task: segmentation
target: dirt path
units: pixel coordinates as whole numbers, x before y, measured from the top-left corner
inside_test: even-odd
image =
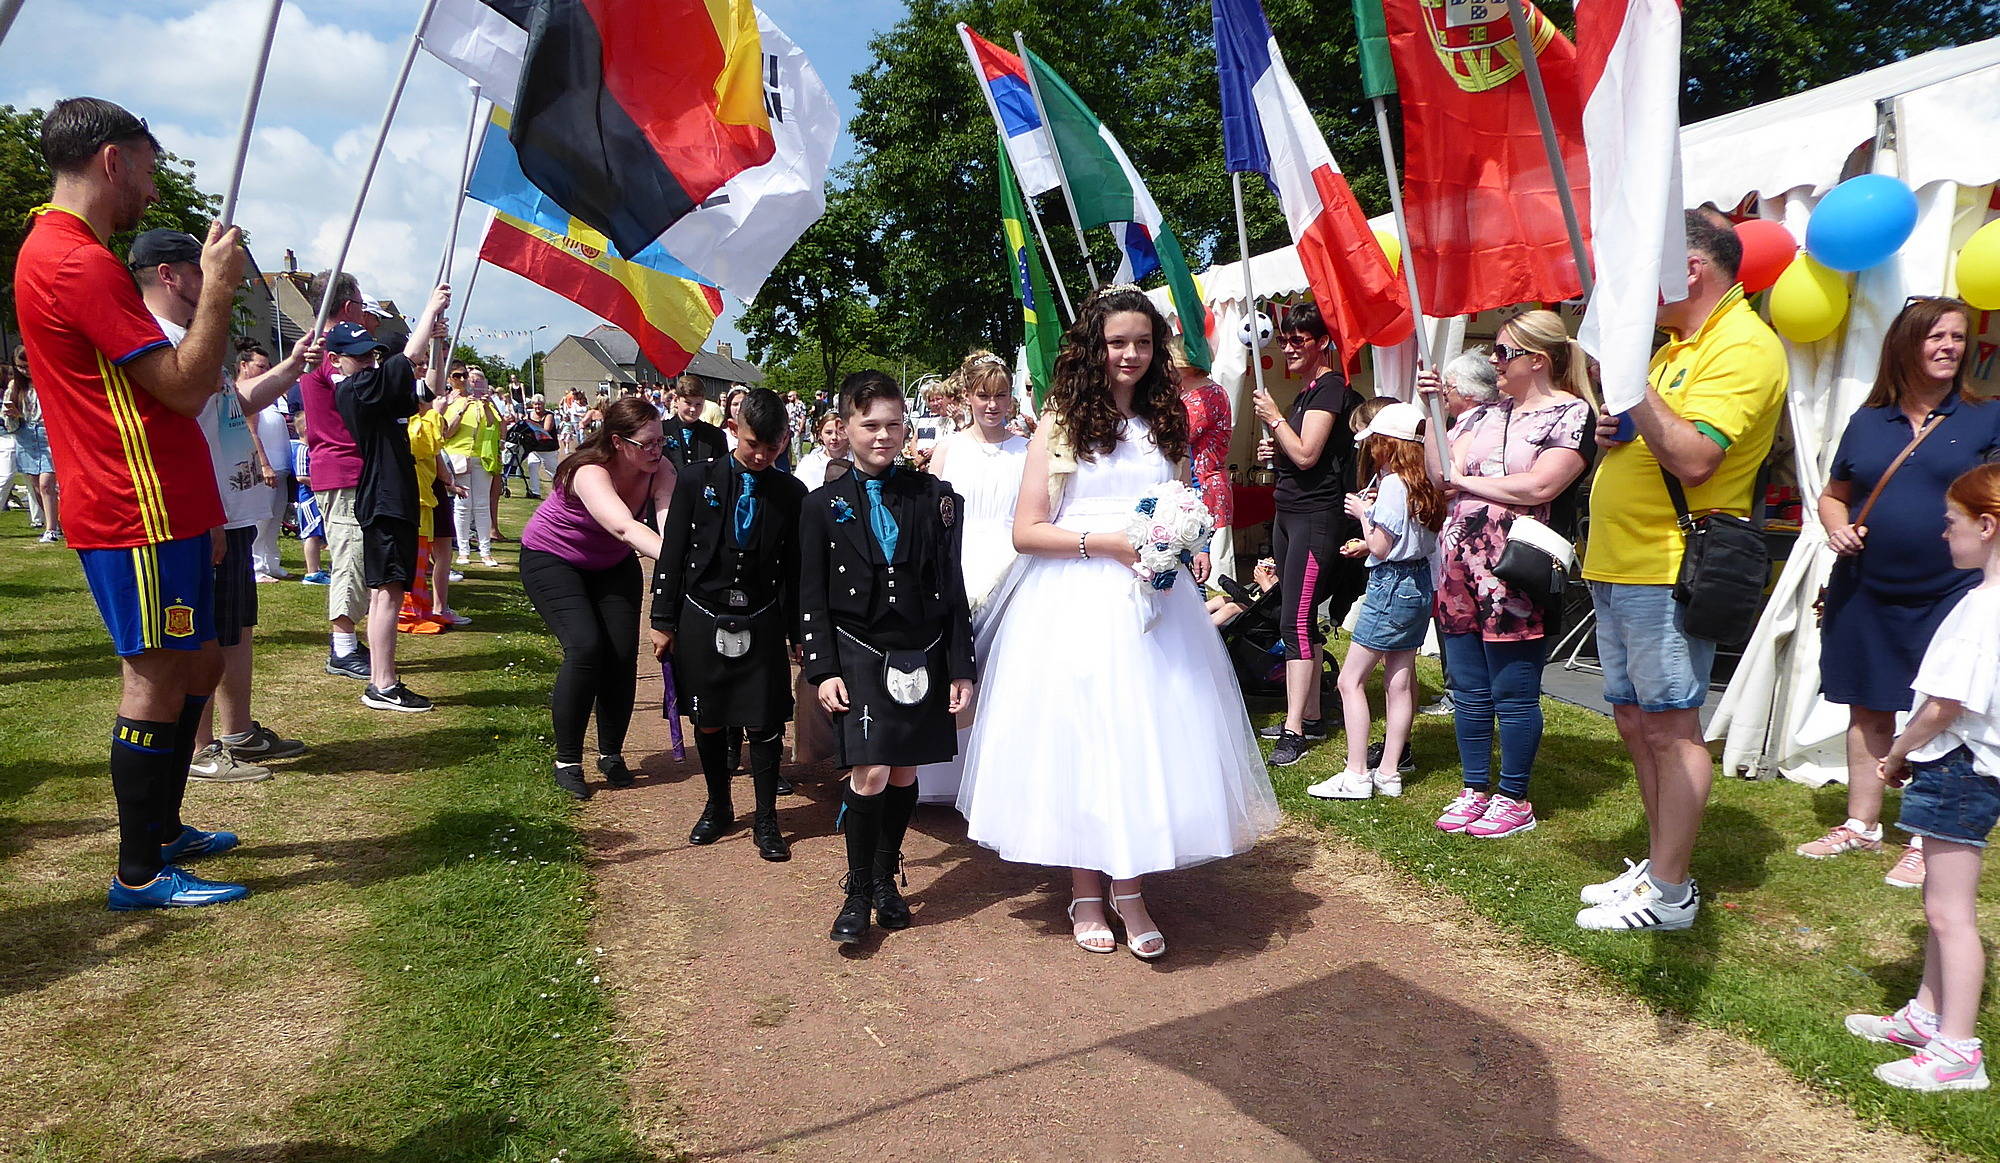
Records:
[[[796,857],[782,866],[758,860],[745,829],[704,850],[684,841],[703,799],[694,756],[677,765],[668,750],[653,673],[627,754],[646,757],[636,789],[598,795],[583,811],[602,900],[598,934],[636,1063],[633,1106],[658,1145],[704,1159],[1186,1160],[1673,1160],[1914,1158],[1930,1154],[1905,1136],[1864,1131],[1846,1111],[1816,1103],[1763,1054],[1709,1031],[1666,1027],[1633,1002],[1586,982],[1588,971],[1516,945],[1452,903],[1429,898],[1370,857],[1288,830],[1242,858],[1149,879],[1148,898],[1172,945],[1163,962],[1085,954],[1068,940],[1065,875],[1007,863],[965,841],[963,822],[948,809],[920,808],[906,848],[915,927],[843,953],[827,939],[845,854],[832,826],[838,784],[804,783],[780,808]]]

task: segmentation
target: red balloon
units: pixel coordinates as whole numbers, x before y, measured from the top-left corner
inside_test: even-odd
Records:
[[[1773,220],[1755,219],[1735,224],[1734,228],[1740,240],[1743,252],[1739,270],[1739,280],[1747,294],[1769,289],[1796,258],[1800,244],[1782,224]]]

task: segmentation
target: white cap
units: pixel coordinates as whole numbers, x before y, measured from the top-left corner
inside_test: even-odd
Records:
[[[1423,411],[1414,404],[1402,402],[1396,402],[1383,407],[1368,424],[1354,437],[1358,441],[1370,436],[1380,435],[1410,441],[1420,440],[1419,429],[1425,417]]]

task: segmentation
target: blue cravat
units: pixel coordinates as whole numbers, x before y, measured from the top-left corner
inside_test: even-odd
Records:
[[[740,473],[741,489],[734,508],[734,538],[736,546],[740,548],[747,545],[757,512],[757,502],[755,498],[756,477],[748,471]]]
[[[870,505],[870,527],[881,550],[885,562],[892,562],[899,537],[899,528],[882,495],[883,479],[864,479],[863,483]]]

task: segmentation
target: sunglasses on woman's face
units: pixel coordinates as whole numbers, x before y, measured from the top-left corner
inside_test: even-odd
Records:
[[[1516,347],[1496,342],[1493,346],[1493,355],[1495,362],[1504,365],[1519,357],[1536,354],[1529,349]]]

